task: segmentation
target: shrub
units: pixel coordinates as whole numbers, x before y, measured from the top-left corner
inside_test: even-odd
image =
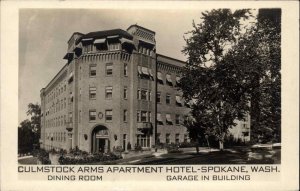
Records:
[[[185,148],[196,147],[197,143],[193,142],[183,142],[179,144],[180,149],[181,148]]]
[[[142,151],[143,150],[141,146],[136,144],[134,150],[137,151]]]
[[[38,149],[34,150],[32,154],[33,154],[33,156],[37,157],[39,161],[43,164],[51,164],[51,162],[49,158],[49,154],[46,150],[42,149]]]
[[[176,153],[183,152],[179,150],[179,144],[176,144],[172,143],[167,145],[167,149],[168,153]]]
[[[99,162],[110,161],[120,159],[123,157],[117,155],[113,153],[100,153],[90,154],[84,151],[82,151],[77,148],[76,150],[76,148],[73,150],[68,154],[62,154],[59,158],[59,163],[63,165],[66,164],[86,164]]]

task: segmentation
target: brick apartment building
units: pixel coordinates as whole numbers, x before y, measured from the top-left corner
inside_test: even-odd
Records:
[[[189,141],[188,134],[182,123],[184,117],[189,111],[189,104],[184,103],[176,85],[180,77],[180,70],[185,63],[181,61],[156,53],[155,32],[137,25],[132,25],[125,31],[120,29],[92,32],[85,34],[75,32],[69,39],[67,52],[64,58],[67,62],[58,73],[40,93],[42,114],[41,123],[41,147],[47,149],[55,148],[68,150],[75,147],[88,152],[106,152],[120,146],[126,151],[128,143],[133,149],[136,144],[144,148],[149,148],[156,143],[177,143]],[[244,128],[236,127],[238,132],[242,133],[249,130],[250,120],[238,124]]]

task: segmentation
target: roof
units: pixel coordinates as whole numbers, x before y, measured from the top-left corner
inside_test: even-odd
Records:
[[[185,64],[187,63],[185,61],[170,57],[165,55],[159,54],[157,52],[157,57],[159,62],[160,60],[160,58],[167,60],[170,60],[175,61],[179,63],[184,65]]]
[[[131,25],[126,29],[128,30],[133,27],[141,28],[142,29],[150,32],[155,34],[155,32],[146,28],[143,27],[136,24],[132,25]]]
[[[81,35],[85,35],[79,32],[74,32],[71,36],[68,41],[68,43],[75,34]]]
[[[81,37],[80,40],[86,38],[94,38],[92,39],[100,38],[104,38],[108,36],[111,36],[118,35],[122,37],[124,37],[131,40],[133,39],[133,36],[127,32],[121,29],[111,29],[113,30],[108,30],[92,32],[86,34]]]

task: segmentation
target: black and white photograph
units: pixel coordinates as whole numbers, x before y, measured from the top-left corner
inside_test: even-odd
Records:
[[[169,10],[165,11],[89,10],[57,10],[25,9],[20,11],[19,38],[20,36],[19,61],[19,108],[20,124],[18,128],[18,145],[19,163],[29,164],[203,164],[280,164],[281,144],[281,9],[223,9],[197,10],[188,14]],[[121,19],[115,20],[116,14]],[[31,71],[34,75],[28,76]]]
[[[1,23],[1,176],[7,172],[2,190],[26,190],[33,187],[32,181],[37,181],[38,185],[53,185],[59,189],[61,184],[74,182],[67,190],[81,190],[76,185],[85,184],[87,190],[95,190],[103,185],[103,190],[138,190],[139,186],[146,186],[145,190],[152,190],[153,183],[161,182],[157,189],[165,190],[169,188],[197,190],[203,186],[203,190],[237,189],[250,185],[247,189],[294,190],[299,183],[296,172],[299,167],[299,128],[299,33],[299,9],[296,2],[247,2],[219,1],[215,4],[203,1],[161,2],[91,1],[89,6],[79,2],[60,1],[46,4],[38,2],[27,3],[23,2],[5,3],[1,5],[2,16]],[[290,185],[285,187],[291,175],[293,178]],[[185,183],[199,185],[195,187],[190,186],[184,187]]]

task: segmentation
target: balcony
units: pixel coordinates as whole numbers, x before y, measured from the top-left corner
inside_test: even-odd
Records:
[[[142,129],[151,129],[152,127],[152,123],[150,122],[141,122],[137,123],[138,127],[137,128],[141,130]]]
[[[141,122],[137,123],[137,129],[144,134],[152,134],[153,132],[153,127],[151,122]]]

